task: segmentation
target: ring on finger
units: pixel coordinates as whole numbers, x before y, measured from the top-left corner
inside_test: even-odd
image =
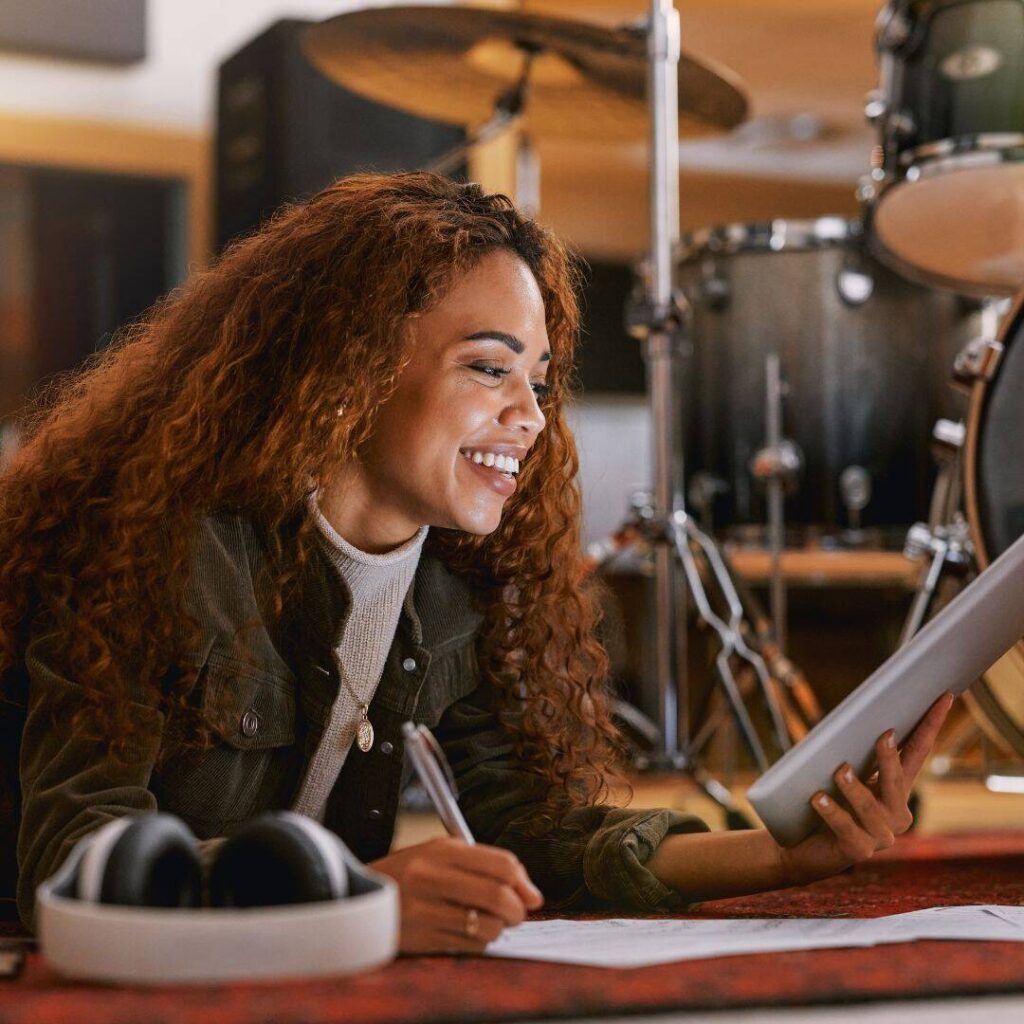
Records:
[[[476,908],[468,908],[466,912],[466,917],[464,927],[464,933],[469,938],[475,938],[479,931],[479,914]]]

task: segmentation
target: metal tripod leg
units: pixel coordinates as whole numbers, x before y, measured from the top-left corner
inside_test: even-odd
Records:
[[[734,718],[760,771],[768,770],[769,761],[748,713],[730,664],[730,658],[736,656],[750,664],[754,671],[772,715],[774,729],[782,749],[788,749],[789,743],[784,724],[770,692],[770,679],[763,659],[748,647],[740,632],[740,624],[743,616],[742,607],[714,544],[683,511],[673,515],[672,528],[676,552],[684,569],[690,591],[700,615],[718,635],[721,646],[715,660],[720,683],[731,706]],[[690,542],[699,548],[718,584],[729,610],[728,623],[717,614],[708,599]]]
[[[967,525],[957,508],[959,501],[960,461],[958,456],[948,460],[941,466],[933,494],[928,523],[915,523],[908,532],[904,548],[905,557],[915,560],[929,554],[931,558],[928,568],[917,588],[899,639],[899,647],[903,646],[918,632],[925,620],[944,572],[948,569],[966,571],[973,562],[973,550]]]

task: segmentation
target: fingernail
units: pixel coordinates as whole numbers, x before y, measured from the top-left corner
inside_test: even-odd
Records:
[[[816,802],[818,806],[823,808],[829,806],[831,801],[827,794],[822,793],[815,798]]]
[[[842,773],[842,778],[845,782],[849,783],[853,781],[853,772],[851,767],[848,765],[843,768]]]
[[[885,737],[885,746],[891,749],[896,746],[896,738],[894,730],[889,730]]]

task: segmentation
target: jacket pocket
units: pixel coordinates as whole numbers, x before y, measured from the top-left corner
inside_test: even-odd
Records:
[[[300,752],[296,744],[296,705],[294,681],[254,667],[213,650],[200,677],[203,710],[214,731],[214,747],[201,751],[184,750],[165,763],[153,785],[161,809],[181,816],[200,838],[223,834],[228,827],[263,811],[287,807],[298,779]]]
[[[204,712],[219,736],[229,745],[240,750],[257,750],[295,743],[296,698],[294,680],[277,676],[213,650],[207,663],[203,705]]]

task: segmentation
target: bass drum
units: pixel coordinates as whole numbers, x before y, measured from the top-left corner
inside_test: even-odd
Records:
[[[719,227],[686,238],[677,261],[677,278],[692,310],[693,353],[681,385],[687,408],[687,470],[692,493],[696,477],[714,489],[712,525],[747,535],[766,521],[765,494],[751,472],[751,459],[766,443],[766,359],[777,354],[788,393],[783,404],[782,431],[802,452],[803,468],[785,508],[796,545],[819,536],[835,537],[860,527],[891,527],[895,546],[902,546],[906,526],[925,515],[934,474],[929,450],[931,429],[938,417],[963,415],[947,382],[952,359],[981,328],[977,303],[910,283],[868,255],[859,221],[828,217],[809,221],[786,220]],[[862,511],[853,508],[847,482],[852,477],[870,498]]]
[[[971,393],[964,452],[964,496],[969,527],[979,567],[984,569],[1024,532],[1024,293],[1020,294],[1005,319],[997,341],[974,359],[979,370]],[[1024,641],[1020,642],[968,691],[967,698],[982,727],[997,744],[1024,758]]]

